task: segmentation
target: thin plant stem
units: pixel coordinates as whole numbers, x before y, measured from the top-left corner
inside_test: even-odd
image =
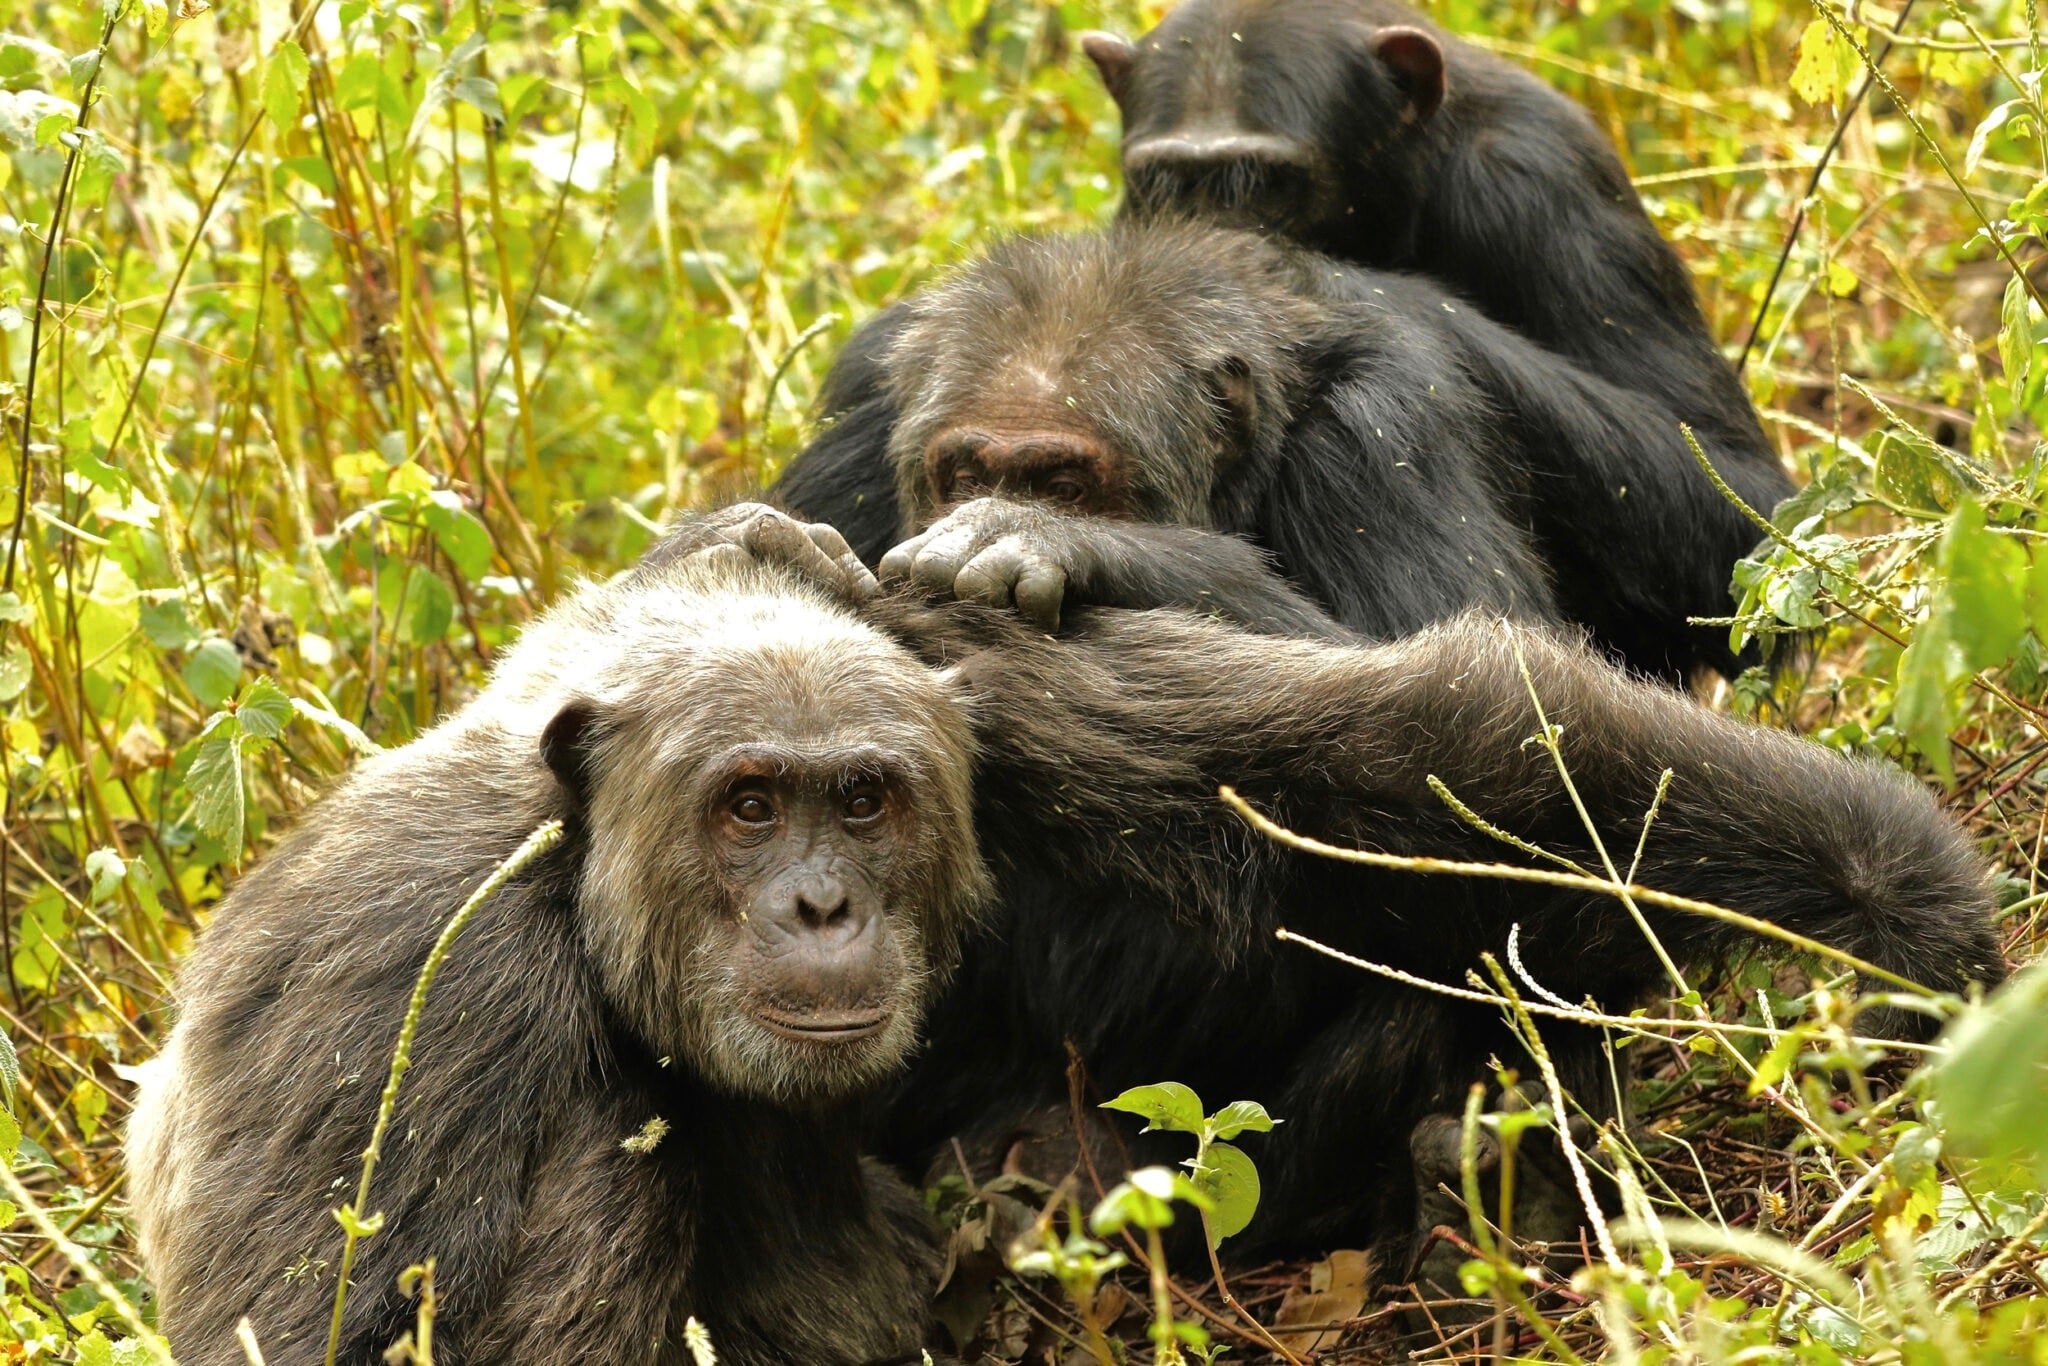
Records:
[[[364,1151],[358,1189],[353,1204],[346,1208],[345,1239],[325,1356],[326,1366],[335,1366],[352,1267],[360,1239],[375,1229],[365,1230],[370,1189],[382,1144],[394,1113],[401,1084],[411,1064],[411,1048],[433,982],[467,923],[505,883],[559,844],[565,831],[561,820],[550,820],[537,827],[509,857],[497,866],[446,923],[422,966],[399,1032],[369,1143]]]

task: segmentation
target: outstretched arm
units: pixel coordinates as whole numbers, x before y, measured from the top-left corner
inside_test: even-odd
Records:
[[[1368,956],[1455,981],[1520,924],[1522,959],[1551,991],[1621,1007],[1667,980],[1656,952],[1616,897],[1553,887],[1360,868],[1283,852],[1249,833],[1215,796],[1226,782],[1283,825],[1334,844],[1400,854],[1525,864],[1538,860],[1475,829],[1432,788],[1431,778],[1492,825],[1602,875],[1604,864],[1546,747],[1531,692],[1542,701],[1579,799],[1616,869],[1627,877],[1664,769],[1675,775],[1633,873],[1636,883],[1767,919],[1937,990],[2002,976],[1983,865],[1952,821],[1903,775],[1710,713],[1687,700],[1639,683],[1548,634],[1469,618],[1389,646],[1346,648],[1254,637],[1172,613],[1096,613],[1058,644],[962,606],[907,624],[906,636],[958,666],[984,746],[984,800],[1004,818],[986,823],[988,841],[1082,879],[1120,878],[1187,912],[1230,918],[1246,938],[1284,922]],[[1651,929],[1678,964],[1701,963],[1756,942],[1725,922],[1644,904]]]

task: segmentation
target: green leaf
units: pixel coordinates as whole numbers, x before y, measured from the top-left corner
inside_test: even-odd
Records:
[[[198,701],[208,709],[218,708],[232,695],[239,680],[242,666],[240,655],[227,639],[216,637],[204,642],[188,660],[182,672],[184,680]]]
[[[445,638],[453,621],[454,595],[447,583],[431,571],[415,567],[410,574],[398,615],[396,637],[402,643],[422,646],[435,643]]]
[[[8,1112],[12,1112],[16,1106],[20,1077],[18,1054],[9,1036],[0,1032],[0,1101]],[[0,1155],[0,1160],[4,1160],[5,1155],[13,1150],[9,1145]],[[0,1222],[0,1229],[7,1225]]]
[[[376,102],[383,69],[377,53],[370,50],[359,50],[351,56],[335,80],[335,104],[339,109],[346,110],[371,106]]]
[[[18,594],[12,591],[0,592],[0,622],[23,623],[33,621],[35,613],[32,607],[22,601]]]
[[[1183,1200],[1203,1211],[1213,1209],[1213,1202],[1186,1174],[1164,1167],[1148,1167],[1131,1172],[1126,1181],[1109,1191],[1089,1216],[1090,1229],[1098,1236],[1106,1236],[1130,1227],[1145,1229],[1162,1229],[1171,1225],[1174,1218],[1172,1201]]]
[[[11,702],[25,691],[33,675],[32,661],[27,651],[17,646],[0,647],[0,703]]]
[[[1909,427],[1888,427],[1876,455],[1876,484],[1880,494],[1900,509],[1929,518],[1944,516],[1959,502],[1967,486],[1938,447],[1922,433]]]
[[[98,904],[110,898],[127,874],[127,865],[118,853],[110,848],[96,849],[87,856],[85,867],[90,881],[92,903]]]
[[[1832,100],[1836,92],[1837,63],[1835,49],[1837,38],[1826,19],[1817,18],[1808,23],[1801,36],[1798,57],[1789,81],[1792,91],[1808,104],[1821,104]]]
[[[141,629],[154,646],[163,650],[179,650],[198,639],[181,600],[173,598],[157,602],[143,602],[138,610]]]
[[[113,1346],[99,1329],[95,1328],[80,1336],[75,1345],[75,1359],[79,1366],[114,1366]]]
[[[275,682],[266,677],[259,677],[246,688],[235,712],[245,734],[261,739],[275,739],[282,734],[294,714],[291,699]]]
[[[2013,99],[1994,107],[1977,126],[1973,133],[1964,157],[1964,176],[1973,176],[1987,150],[1991,137],[2015,118],[2025,119],[2030,117],[2026,103],[2021,99]]]
[[[489,533],[481,521],[454,501],[454,495],[442,491],[425,507],[423,519],[434,534],[437,543],[464,580],[474,582],[491,572],[492,544]]]
[[[1135,1114],[1147,1120],[1146,1131],[1169,1130],[1184,1132],[1199,1136],[1203,1133],[1205,1120],[1202,1102],[1192,1089],[1179,1083],[1167,1082],[1132,1088],[1103,1104],[1102,1108]]]
[[[1213,1204],[1207,1219],[1207,1227],[1215,1245],[1246,1228],[1256,1213],[1261,1193],[1260,1179],[1253,1161],[1239,1149],[1227,1143],[1213,1142],[1206,1148],[1200,1165],[1193,1174],[1193,1183]]]
[[[372,1237],[382,1229],[386,1217],[381,1212],[373,1214],[367,1219],[359,1219],[351,1206],[344,1204],[333,1211],[334,1216],[346,1232],[360,1238]]]
[[[1897,668],[1894,696],[1894,719],[1918,751],[1924,756],[1946,783],[1953,783],[1954,775],[1948,745],[1955,711],[1951,661],[1956,653],[1944,630],[1945,618],[1936,616],[1923,625],[1900,656]]]
[[[88,1142],[93,1138],[108,1106],[108,1097],[105,1091],[89,1078],[81,1078],[73,1087],[70,1094],[70,1105],[79,1124],[82,1137]]]
[[[1936,1115],[1949,1143],[1963,1155],[1995,1163],[2014,1163],[2031,1172],[2036,1182],[2048,1181],[2048,1127],[2040,1118],[2048,1112],[2048,964],[2036,963],[2021,970],[1982,1004],[1968,1008],[1942,1035],[1949,1052],[1929,1069],[1928,1084]]]
[[[1999,344],[2003,367],[2015,399],[2025,391],[2031,376],[2034,345],[2033,307],[2026,280],[2015,272],[2007,281],[2002,302]]]
[[[240,729],[231,721],[203,739],[186,775],[185,786],[193,801],[192,819],[204,833],[238,843],[244,824],[244,796]]]
[[[72,58],[68,65],[69,76],[75,93],[82,97],[86,87],[97,73],[102,63],[104,52],[102,48],[94,47]]]
[[[1276,1123],[1260,1103],[1249,1101],[1235,1101],[1223,1107],[1206,1121],[1205,1130],[1209,1140],[1230,1140],[1245,1132],[1271,1132]]]
[[[296,40],[288,38],[280,43],[265,65],[262,87],[263,104],[273,123],[281,131],[289,131],[297,126],[301,105],[301,94],[305,88],[310,70],[308,60]]]
[[[2026,600],[2029,572],[2028,555],[2017,542],[1986,529],[1984,508],[1974,498],[1961,501],[1944,532],[1937,561],[1947,578],[1933,609],[1946,617],[1947,636],[1960,648],[1962,673],[1971,673],[2008,663],[2028,623]]]

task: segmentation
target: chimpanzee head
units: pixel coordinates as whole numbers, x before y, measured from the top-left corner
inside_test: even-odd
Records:
[[[965,719],[934,674],[869,626],[783,590],[749,594],[715,582],[697,593],[687,562],[659,571],[601,634],[638,643],[591,664],[589,684],[559,708],[541,738],[542,756],[562,785],[588,846],[576,906],[580,932],[612,1008],[653,1050],[723,1089],[786,1103],[831,1100],[870,1086],[908,1056],[931,993],[949,971],[987,884],[972,828],[971,743]]]
[[[889,354],[890,386],[899,417],[890,445],[906,534],[920,530],[954,504],[989,494],[1044,500],[1082,514],[1204,527],[1271,468],[1304,382],[1299,354],[1324,315],[1300,287],[1301,258],[1259,237],[1188,224],[1120,224],[1100,236],[1011,240],[943,285],[912,300],[912,317]]]
[[[1135,42],[1097,31],[1080,39],[1122,112],[1126,211],[1139,215],[1176,210],[1235,225],[1275,231],[1323,249],[1352,248],[1360,235],[1407,230],[1414,187],[1407,171],[1419,133],[1446,95],[1445,52],[1438,39],[1417,26],[1376,24],[1360,0],[1183,0],[1153,32]]]

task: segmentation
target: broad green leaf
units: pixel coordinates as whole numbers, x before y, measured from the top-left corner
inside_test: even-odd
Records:
[[[465,581],[475,582],[490,572],[493,547],[489,532],[475,516],[462,507],[452,494],[440,491],[423,511],[423,519],[435,535],[436,542]]]
[[[1887,428],[1876,457],[1876,482],[1879,493],[1902,510],[1930,517],[1944,516],[1959,502],[1967,487],[1933,442],[1912,428]]]
[[[1128,1178],[1106,1194],[1089,1215],[1090,1230],[1098,1236],[1113,1234],[1126,1228],[1159,1229],[1170,1226],[1174,1218],[1172,1201],[1182,1200],[1205,1212],[1213,1208],[1213,1202],[1186,1174],[1164,1167],[1148,1167],[1131,1172]]]
[[[297,42],[289,37],[280,43],[265,65],[262,87],[263,104],[272,121],[281,132],[289,131],[297,126],[301,105],[301,95],[305,88],[310,69],[308,60]]]
[[[153,602],[144,601],[140,606],[139,615],[141,629],[153,645],[162,650],[178,650],[199,638],[188,618],[183,601],[173,598]]]
[[[20,1079],[18,1055],[10,1036],[0,1032],[0,1103],[10,1113],[16,1108]],[[0,1153],[0,1160],[4,1160],[6,1155],[12,1152],[12,1146],[6,1146]],[[5,1228],[8,1221],[0,1223],[0,1228]]]
[[[1249,1101],[1235,1101],[1223,1107],[1206,1121],[1207,1137],[1212,1140],[1230,1140],[1245,1132],[1271,1132],[1276,1123],[1260,1103]]]
[[[224,638],[216,637],[205,641],[187,661],[183,670],[183,678],[197,700],[208,709],[218,708],[232,695],[239,680],[242,664],[240,656],[231,643]]]
[[[1946,618],[1936,617],[1926,621],[1901,655],[1897,667],[1894,697],[1894,718],[1902,731],[1947,784],[1955,779],[1948,749],[1954,710],[1951,658],[1956,653],[1943,628]]]
[[[1957,508],[1945,530],[1937,559],[1947,578],[1933,609],[1945,616],[1947,635],[1961,651],[1961,670],[1967,674],[2007,663],[2028,624],[2026,599],[2029,573],[2028,555],[2016,541],[1987,530],[1984,508],[1974,499],[1965,499]]]
[[[1838,41],[1831,26],[1823,19],[1816,18],[1808,23],[1801,36],[1798,57],[1789,81],[1792,91],[1807,103],[1815,105],[1831,101],[1836,97],[1838,64],[1835,49]]]
[[[79,1366],[115,1366],[112,1344],[99,1329],[95,1328],[79,1336],[75,1345],[75,1359]]]
[[[25,623],[33,620],[35,614],[33,608],[22,601],[18,594],[12,591],[0,592],[0,622]]]
[[[1993,1163],[2014,1163],[2030,1171],[2037,1182],[2048,1181],[2048,1127],[2041,1119],[2048,1111],[2048,964],[2037,963],[2024,968],[1980,1005],[1968,1008],[1943,1034],[1949,1052],[1928,1071],[1928,1087],[1939,1123],[1950,1144],[1961,1154]]]
[[[453,620],[454,594],[445,581],[432,572],[415,567],[411,572],[398,616],[396,636],[403,643],[413,645],[429,645],[444,639]]]
[[[1173,1130],[1200,1136],[1203,1131],[1205,1119],[1202,1101],[1192,1089],[1179,1083],[1167,1082],[1128,1089],[1100,1107],[1135,1114],[1147,1120],[1146,1131]]]
[[[1973,133],[1964,156],[1964,175],[1973,176],[1987,150],[1990,139],[1999,130],[2016,118],[2024,119],[2030,117],[2026,104],[2022,99],[2014,99],[1995,106],[1977,126]]]
[[[193,801],[192,818],[201,830],[220,839],[238,842],[245,823],[241,744],[238,727],[230,725],[221,727],[202,741],[186,775],[185,786]]]
[[[361,50],[352,54],[335,80],[335,103],[338,108],[346,110],[370,106],[375,103],[382,74],[382,67],[377,54],[369,50]]]
[[[1250,1158],[1239,1149],[1227,1143],[1213,1141],[1205,1150],[1201,1164],[1193,1174],[1194,1185],[1212,1202],[1206,1224],[1214,1243],[1218,1244],[1246,1228],[1256,1213],[1261,1193],[1260,1181],[1256,1167]]]
[[[275,682],[266,677],[259,677],[246,688],[235,713],[245,733],[259,739],[274,739],[281,735],[291,719],[294,711],[290,698]]]

